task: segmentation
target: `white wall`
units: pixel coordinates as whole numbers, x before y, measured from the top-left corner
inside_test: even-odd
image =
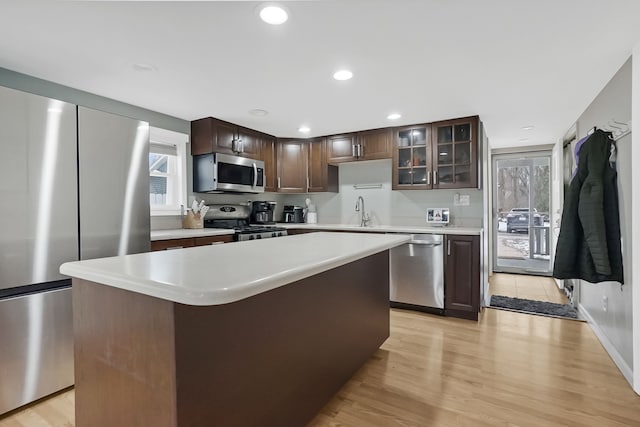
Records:
[[[580,310],[585,314],[602,343],[627,379],[632,383],[633,361],[633,341],[632,300],[633,278],[632,274],[633,256],[631,235],[632,229],[632,187],[633,177],[631,155],[632,142],[630,134],[617,142],[618,155],[617,160],[619,203],[625,284],[622,286],[616,282],[605,282],[594,284],[580,280],[578,301]],[[579,118],[577,124],[577,139],[583,138],[594,125],[605,129],[611,119],[622,122],[631,122],[631,102],[632,66],[630,58],[610,81]],[[607,309],[604,308],[603,298],[607,298]]]
[[[632,77],[632,126],[636,131],[632,135],[631,145],[636,148],[632,149],[631,158],[631,163],[636,166],[632,172],[632,182],[640,182],[640,162],[640,141],[640,135],[638,131],[640,128],[640,42],[635,48],[633,52]],[[640,291],[632,292],[633,339],[633,384],[635,392],[640,394]],[[632,237],[633,252],[627,257],[632,261],[626,265],[631,272],[631,278],[640,276],[640,227],[631,227],[630,233]],[[632,197],[632,212],[637,214],[640,213],[640,185],[633,186]]]

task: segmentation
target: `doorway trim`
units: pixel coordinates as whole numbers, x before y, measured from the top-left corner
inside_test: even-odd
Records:
[[[532,270],[516,267],[507,267],[498,265],[498,241],[499,237],[498,226],[498,212],[497,207],[498,199],[497,178],[498,180],[497,167],[498,160],[521,160],[525,161],[534,157],[547,157],[549,170],[549,217],[551,222],[554,206],[552,194],[555,181],[554,158],[553,151],[555,144],[504,149],[493,149],[491,155],[491,208],[489,214],[492,239],[491,260],[491,266],[492,272],[515,273],[534,275],[552,276],[552,258],[554,251],[552,240],[550,234],[553,228],[552,222],[546,232],[546,238],[548,239],[547,248],[550,258],[547,270],[543,271]]]

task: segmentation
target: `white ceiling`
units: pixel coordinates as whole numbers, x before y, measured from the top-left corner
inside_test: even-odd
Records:
[[[245,1],[223,2],[130,2],[1,0],[0,7],[0,67],[6,68],[188,120],[212,116],[279,136],[299,137],[298,126],[308,125],[313,136],[394,125],[419,123],[478,114],[483,119],[492,147],[503,147],[552,143],[562,136],[630,55],[633,47],[640,41],[640,0],[359,0],[287,1],[291,19],[282,26],[271,26],[261,22],[254,11],[261,2]],[[343,66],[352,69],[355,78],[346,82],[333,81],[332,73]],[[253,108],[270,111],[266,117],[254,117],[247,112]],[[151,64],[156,71],[135,71],[135,63]],[[391,111],[404,114],[396,123],[385,118]],[[536,126],[531,131],[521,129],[527,125]]]

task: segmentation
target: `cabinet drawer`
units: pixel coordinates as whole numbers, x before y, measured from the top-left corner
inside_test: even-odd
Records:
[[[199,246],[215,244],[229,243],[234,241],[234,237],[231,233],[231,235],[196,237],[195,240],[195,246]]]
[[[177,249],[196,246],[193,238],[184,238],[182,239],[175,239],[152,241],[151,244],[151,250],[154,251],[164,250],[171,249]]]

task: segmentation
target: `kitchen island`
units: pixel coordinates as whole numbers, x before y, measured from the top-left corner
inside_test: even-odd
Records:
[[[61,272],[73,277],[76,399],[76,427],[129,426],[302,426],[311,419],[333,395],[389,336],[389,249],[407,242],[406,236],[345,233],[314,233],[270,239],[140,254],[68,263],[61,266]]]

